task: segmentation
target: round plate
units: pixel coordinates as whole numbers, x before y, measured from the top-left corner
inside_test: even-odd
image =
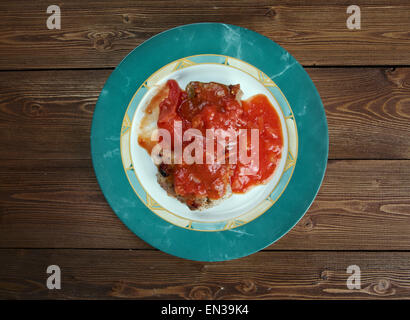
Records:
[[[121,155],[125,174],[135,192],[151,211],[171,223],[180,227],[198,231],[218,231],[232,229],[246,224],[255,219],[268,210],[276,201],[284,191],[290,180],[297,160],[298,141],[295,119],[289,104],[277,85],[261,71],[241,60],[227,56],[212,54],[202,54],[179,59],[168,64],[152,74],[138,89],[129,104],[124,116],[121,132]],[[225,84],[240,84],[244,100],[258,93],[266,94],[280,118],[284,144],[280,160],[272,178],[267,184],[256,186],[244,194],[234,194],[217,206],[200,211],[191,211],[188,207],[166,193],[158,183],[156,176],[158,170],[148,153],[138,143],[138,136],[141,131],[141,120],[145,114],[145,109],[158,90],[169,79],[175,79],[183,89],[192,80],[207,82],[212,81]],[[152,127],[145,124],[144,128],[151,132]]]
[[[319,96],[309,76],[289,53],[269,39],[255,32],[232,25],[213,23],[202,23],[183,26],[166,31],[148,40],[135,49],[121,62],[108,79],[101,93],[95,109],[91,133],[91,150],[94,167],[98,181],[107,200],[120,219],[138,236],[153,246],[165,252],[187,259],[205,261],[219,261],[243,257],[264,248],[279,239],[297,223],[307,210],[315,197],[322,181],[326,167],[328,151],[328,134],[325,113]],[[214,81],[229,84],[240,83],[246,95],[263,92],[268,96],[280,116],[284,131],[285,145],[281,163],[271,182],[264,186],[257,186],[245,195],[236,195],[210,210],[203,212],[192,212],[174,199],[168,197],[155,181],[156,169],[148,155],[136,143],[137,129],[145,105],[155,91],[155,86],[169,78],[175,78],[183,88],[189,80]]]

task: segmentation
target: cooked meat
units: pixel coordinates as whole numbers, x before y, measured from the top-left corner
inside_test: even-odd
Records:
[[[239,85],[232,85],[228,86],[213,82],[205,83],[194,81],[188,84],[186,88],[187,99],[179,107],[180,114],[183,114],[185,119],[191,120],[201,109],[209,104],[217,105],[223,107],[223,101],[234,100],[240,101],[240,97],[243,95]],[[230,175],[229,168],[224,168],[224,175],[218,180],[224,193],[217,199],[212,199],[208,196],[201,196],[197,194],[186,194],[176,193],[181,187],[175,187],[174,172],[179,166],[161,163],[158,167],[157,179],[162,188],[167,191],[168,195],[176,198],[187,205],[191,210],[200,210],[212,207],[218,204],[232,195],[232,190],[230,184]]]
[[[230,184],[227,184],[226,194],[222,198],[216,199],[211,199],[207,197],[189,196],[185,196],[177,195],[175,191],[172,175],[171,176],[163,175],[168,173],[160,169],[157,175],[157,180],[161,187],[166,191],[168,195],[173,197],[177,199],[181,202],[185,204],[192,210],[201,210],[212,207],[220,203],[224,200],[228,198],[232,195],[232,192]]]
[[[163,86],[159,88],[159,92],[151,101],[141,124],[141,130],[138,143],[150,153],[155,143],[150,140],[154,127],[165,130],[170,133],[170,137],[172,142],[170,158],[173,164],[161,163],[158,167],[157,180],[164,190],[171,196],[186,204],[192,210],[200,210],[214,206],[235,193],[243,193],[253,186],[267,182],[273,173],[281,156],[283,142],[280,119],[267,97],[260,94],[246,100],[241,101],[242,93],[239,85],[225,85],[213,82],[205,83],[193,81],[188,84],[185,91],[181,89],[176,81],[171,79]],[[208,152],[207,130],[238,130],[259,128],[259,144],[263,149],[258,158],[263,165],[257,167],[253,162],[232,164],[228,160],[236,142],[231,140],[223,148],[225,163],[221,163],[217,161],[215,152]],[[176,143],[180,144],[178,150],[190,151],[192,157],[198,157],[204,161],[208,160],[208,156],[214,157],[212,163],[199,163],[185,160],[181,163],[173,160],[176,149]],[[196,130],[190,141],[179,141],[190,128]],[[191,143],[198,142],[203,144],[203,148],[192,147]],[[258,174],[244,176],[243,172],[248,172],[257,170]],[[217,150],[221,145],[218,141],[214,141],[214,146]]]

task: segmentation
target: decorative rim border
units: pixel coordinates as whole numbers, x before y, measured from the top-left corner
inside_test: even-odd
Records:
[[[127,107],[123,120],[121,128],[120,140],[121,158],[124,172],[134,192],[147,208],[159,217],[172,224],[185,229],[206,232],[212,232],[228,230],[244,225],[256,219],[270,209],[273,205],[282,195],[291,179],[296,164],[298,152],[298,137],[297,128],[293,112],[284,94],[271,78],[255,67],[239,59],[224,55],[210,54],[197,55],[189,56],[176,60],[164,66],[155,72],[146,80],[140,86],[131,99]],[[140,181],[132,163],[130,149],[131,126],[133,117],[138,107],[140,102],[152,87],[160,80],[164,77],[177,70],[191,67],[199,64],[219,64],[234,68],[246,73],[254,78],[262,84],[270,92],[272,97],[278,104],[284,116],[288,137],[288,153],[284,169],[278,182],[267,198],[262,201],[252,209],[233,219],[216,221],[199,221],[182,217],[164,208],[155,201],[146,191]]]

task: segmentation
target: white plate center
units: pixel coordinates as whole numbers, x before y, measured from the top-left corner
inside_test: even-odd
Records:
[[[132,120],[130,149],[131,147],[131,158],[137,177],[146,191],[156,202],[169,211],[181,217],[192,220],[207,222],[228,220],[237,218],[243,214],[249,212],[270,195],[280,179],[285,166],[288,149],[288,138],[284,116],[277,102],[267,88],[260,82],[249,74],[230,66],[208,63],[210,64],[199,64],[178,70],[159,80],[157,84],[163,84],[169,79],[175,79],[183,90],[190,81],[211,82],[216,82],[228,85],[239,84],[244,94],[242,99],[246,99],[256,94],[265,94],[269,99],[280,117],[284,144],[280,161],[272,179],[265,185],[256,186],[245,194],[234,194],[229,198],[216,206],[202,211],[192,211],[184,204],[167,194],[158,183],[156,176],[158,171],[147,151],[138,145],[138,129],[146,107],[156,92],[156,88],[150,89],[140,102]]]

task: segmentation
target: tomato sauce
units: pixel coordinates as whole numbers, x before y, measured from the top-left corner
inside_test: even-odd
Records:
[[[169,89],[168,95],[159,105],[158,127],[169,131],[173,140],[175,120],[182,122],[182,133],[191,128],[199,130],[205,138],[207,129],[214,129],[231,130],[238,132],[242,129],[247,129],[247,151],[249,156],[251,144],[251,129],[259,129],[259,162],[242,163],[239,159],[234,163],[230,163],[228,157],[229,153],[226,149],[225,163],[215,162],[210,164],[206,163],[206,148],[204,144],[203,164],[194,163],[190,164],[185,163],[172,165],[171,172],[173,176],[174,188],[177,195],[205,197],[212,199],[218,199],[223,197],[230,185],[233,193],[243,193],[249,190],[253,186],[266,183],[272,176],[281,158],[283,143],[282,131],[280,119],[273,106],[265,95],[259,94],[241,102],[238,98],[239,85],[226,86],[216,83],[209,83],[191,82],[185,91],[181,89],[175,80],[168,80],[166,85]],[[181,144],[183,150],[189,145],[190,141],[185,141]],[[246,170],[251,171],[255,174],[242,174]]]

